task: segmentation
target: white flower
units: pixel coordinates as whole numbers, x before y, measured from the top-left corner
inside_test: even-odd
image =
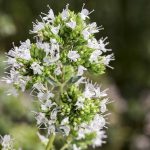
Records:
[[[53,39],[51,41],[51,45],[50,56],[47,56],[42,60],[48,65],[52,64],[59,60],[60,56],[59,49],[59,44],[55,41],[57,40]]]
[[[45,100],[49,100],[49,99],[54,97],[54,94],[49,91],[45,92],[40,91],[37,95],[38,99],[44,101]]]
[[[61,122],[61,125],[64,125],[69,124],[69,117],[64,118]]]
[[[100,105],[100,109],[102,113],[106,112],[107,110],[106,104],[108,103],[108,98],[102,100]]]
[[[51,55],[57,55],[59,52],[59,45],[55,39],[54,39],[52,40],[51,41]],[[57,52],[57,53],[56,54],[56,52]]]
[[[42,18],[45,20],[48,21],[53,21],[55,18],[54,13],[52,9],[50,9],[48,13],[49,14]]]
[[[31,59],[30,50],[28,48],[26,51],[25,49],[23,53],[22,51],[22,55],[21,53],[20,58],[27,60],[30,60]]]
[[[31,66],[32,71],[33,69],[34,74],[42,74],[43,66],[40,66],[37,62],[33,62]]]
[[[55,129],[56,130],[54,123],[56,122],[53,120],[49,120],[47,130],[48,128],[48,135],[52,134],[50,133],[55,133]]]
[[[107,89],[103,91],[100,90],[100,87],[95,87],[95,97],[101,98],[102,97],[106,97],[107,95],[106,90],[107,92]]]
[[[70,128],[68,124],[69,124],[69,117],[64,118],[61,122],[61,124],[60,129],[64,131],[65,135],[68,136],[70,131]]]
[[[36,83],[33,85],[33,89],[37,89],[38,91],[42,91],[46,90],[46,89],[42,83]]]
[[[4,81],[8,84],[14,83],[18,81],[19,79],[19,72],[18,71],[14,71],[16,70],[12,68],[10,71],[9,76],[3,77],[3,80],[1,81]]]
[[[51,29],[52,33],[56,35],[58,34],[60,29],[60,25],[56,27],[52,26]]]
[[[82,76],[84,73],[84,71],[88,70],[84,67],[80,65],[79,67],[78,65],[78,69],[77,76]]]
[[[92,34],[99,32],[99,30],[101,30],[101,28],[97,28],[97,26],[95,22],[89,25],[82,31],[82,34],[85,40],[88,40],[89,38]],[[91,46],[91,43],[90,43],[90,46]],[[92,39],[92,40],[94,40]],[[91,42],[91,41],[90,41]],[[95,41],[94,42],[95,42]],[[88,45],[89,45],[89,44]]]
[[[98,57],[103,53],[99,50],[96,50],[93,52],[92,53],[89,60],[91,62],[98,62]]]
[[[50,39],[51,44],[57,44],[57,40],[53,38]]]
[[[98,41],[94,38],[90,39],[88,39],[88,45],[86,45],[90,48],[95,49],[99,49],[100,47]]]
[[[85,129],[81,127],[78,131],[78,135],[77,139],[80,139],[78,140],[83,139],[85,138]]]
[[[84,20],[87,18],[89,18],[88,14],[89,15],[90,14],[88,10],[86,9],[82,9],[81,13],[80,14],[81,18]]]
[[[81,124],[78,130],[78,135],[77,140],[84,139],[86,134],[92,133],[96,133],[96,135],[97,135],[95,139],[93,139],[93,141],[94,145],[93,146],[95,145],[96,147],[96,142],[97,144],[96,140],[97,142],[99,137],[101,141],[105,136],[104,136],[104,131],[103,133],[102,129],[105,125],[105,120],[101,115],[97,114],[96,114],[94,118],[89,124],[83,123]],[[100,137],[100,135],[103,135],[103,136]]]
[[[51,100],[47,100],[44,104],[41,105],[41,109],[44,111],[50,110],[51,107],[55,105],[56,107],[56,103],[54,101],[54,104]]]
[[[84,108],[84,104],[85,98],[81,96],[80,96],[77,101],[75,105],[77,106],[77,109],[81,109],[79,108],[83,109]]]
[[[20,41],[21,45],[19,48],[24,50],[32,48],[31,47],[31,43],[29,39],[28,38],[25,42],[21,42]]]
[[[18,71],[15,71],[12,67],[12,71],[11,69],[9,75],[10,73],[10,75],[6,77],[5,78],[4,76],[2,81],[4,81],[8,84],[10,84],[14,83],[20,87],[22,91],[25,91],[26,85],[27,83],[30,79],[31,78],[27,76],[25,77],[21,76]]]
[[[30,60],[31,58],[30,52],[31,44],[30,40],[29,39],[24,42],[19,42],[22,44],[18,47],[14,46],[14,49],[10,50],[8,53],[8,57],[10,57],[11,58],[9,62],[10,63],[14,63],[16,67],[18,66],[19,68],[19,64],[17,63],[16,62],[16,58],[21,58],[26,60]],[[11,61],[13,62],[10,62]]]
[[[82,32],[82,34],[85,40],[88,40],[91,34],[86,27]]]
[[[70,127],[67,125],[63,126],[61,126],[60,129],[64,131],[65,135],[68,136],[70,132]]]
[[[69,22],[65,24],[72,29],[75,29],[76,25],[76,22],[72,20]]]
[[[18,80],[18,84],[20,87],[22,92],[24,92],[26,88],[26,85],[30,78],[26,78],[26,77],[23,79]]]
[[[104,143],[106,142],[102,140],[104,139],[108,136],[106,136],[104,131],[102,130],[100,131],[99,131],[95,134],[97,135],[95,139],[93,139],[93,148],[100,146]]]
[[[99,88],[96,84],[94,85],[91,83],[87,82],[85,87],[84,96],[86,98],[90,98],[94,97],[95,98],[99,98],[107,96],[106,92],[107,90],[102,91],[101,92],[100,87]]]
[[[6,135],[3,137],[0,136],[1,137],[1,141],[0,142],[2,146],[2,150],[13,150],[13,140],[10,135]]]
[[[19,66],[21,65],[17,62],[16,58],[11,58],[11,56],[8,56],[8,57],[7,61],[6,61],[8,65],[12,65],[12,67],[17,68],[21,67]]]
[[[115,55],[112,54],[108,55],[104,57],[103,58],[102,62],[107,66],[111,68],[114,68],[110,66],[109,65],[110,61],[114,60],[114,56]]]
[[[105,126],[106,122],[105,120],[101,115],[97,114],[96,114],[93,121],[91,122],[90,127],[95,131],[99,131],[100,130]]]
[[[10,50],[9,51],[7,54],[8,56],[15,57],[16,53],[15,52],[15,45],[14,48],[13,48]]]
[[[36,113],[35,119],[36,119],[38,127],[39,127],[44,124],[46,127],[46,125],[48,122],[47,118],[45,117],[45,113],[44,113],[38,112],[40,113]]]
[[[88,14],[89,15],[95,10],[93,10],[90,12],[88,12],[90,11],[84,8],[85,4],[83,4],[82,10],[80,14],[81,18],[84,20],[87,18],[89,18]]]
[[[54,108],[51,113],[51,117],[50,115],[51,120],[56,120],[57,118],[58,109],[56,108]]]
[[[44,42],[44,43],[37,41],[37,43],[36,44],[39,49],[43,49],[46,53],[46,55],[48,55],[50,51],[50,47],[49,43]]]
[[[41,30],[44,29],[45,25],[43,22],[38,22],[38,21],[35,23],[33,23],[33,31],[31,32],[36,33],[37,33]]]
[[[53,56],[49,57],[48,56],[43,59],[43,61],[47,64],[45,65],[50,65],[56,62],[57,60],[58,62],[60,55],[59,57],[59,53],[57,54],[55,55],[57,56]]]
[[[96,22],[94,22],[88,25],[89,32],[92,34],[97,33],[98,33],[100,29],[99,27],[98,29]]]
[[[95,96],[95,89],[94,85],[90,83],[86,83],[84,94],[84,97],[87,98],[91,98]]]
[[[62,13],[61,14],[62,20],[67,20],[67,19],[69,16],[68,6],[70,5],[66,5],[66,9],[63,9]]]
[[[82,77],[74,84],[78,86],[81,84],[85,83],[86,82],[85,79],[87,78],[84,77]]]
[[[80,56],[77,51],[69,51],[68,56],[69,59],[76,62],[79,57],[80,59]]]
[[[20,49],[18,49],[18,55],[16,55],[16,57],[21,58],[26,60],[30,60],[31,59],[30,50],[28,49],[24,50]]]
[[[111,51],[111,49],[107,49],[106,47],[109,43],[110,42],[103,43],[106,41],[107,37],[105,38],[101,38],[99,41],[100,50],[102,50],[104,52]]]
[[[78,148],[76,144],[73,144],[73,150],[81,150],[81,148],[79,146]]]

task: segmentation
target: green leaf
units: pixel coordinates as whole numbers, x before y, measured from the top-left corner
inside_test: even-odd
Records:
[[[69,83],[75,83],[82,77],[80,76],[74,76],[73,78],[72,76],[68,82]]]

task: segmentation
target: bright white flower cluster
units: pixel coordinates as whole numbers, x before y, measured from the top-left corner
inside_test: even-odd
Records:
[[[28,89],[31,90],[31,94],[37,97],[40,105],[40,112],[35,112],[35,117],[37,121],[37,125],[41,130],[44,129],[48,131],[46,137],[37,133],[44,144],[48,143],[47,137],[58,133],[61,134],[69,139],[67,149],[77,150],[86,149],[88,145],[93,145],[93,147],[100,146],[104,143],[103,140],[106,136],[103,130],[106,125],[106,121],[107,105],[110,101],[107,97],[106,90],[102,91],[100,87],[96,84],[93,84],[86,79],[85,72],[90,72],[94,74],[104,74],[106,66],[110,67],[109,62],[114,59],[113,54],[106,55],[106,53],[112,50],[105,47],[109,44],[106,41],[107,38],[102,38],[97,41],[94,35],[104,28],[98,27],[96,23],[89,23],[89,16],[91,12],[84,8],[77,14],[69,10],[68,4],[64,10],[56,16],[51,8],[48,13],[43,15],[42,22],[37,21],[33,25],[33,29],[31,33],[36,34],[36,42],[32,43],[29,39],[24,42],[21,42],[21,46],[15,47],[7,53],[8,59],[8,64],[12,67],[7,77],[3,79],[9,84],[13,84],[15,88],[24,91]]]
[[[0,136],[0,145],[2,146],[1,150],[15,150],[13,146],[13,140],[10,135],[6,135],[2,136],[4,137]]]

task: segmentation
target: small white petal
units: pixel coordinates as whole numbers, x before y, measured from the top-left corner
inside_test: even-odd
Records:
[[[33,31],[31,32],[36,33],[37,33],[41,30],[44,29],[45,25],[43,22],[36,22],[38,23],[34,23],[33,26]]]
[[[107,97],[105,100],[104,98],[101,102],[100,107],[101,112],[103,113],[107,111],[107,109],[106,105],[108,101]]]
[[[57,35],[59,33],[60,27],[61,26],[56,26],[58,27],[52,27],[51,30],[53,34]]]
[[[35,118],[37,121],[37,125],[40,126],[43,124],[46,125],[48,121],[46,117],[45,118],[45,114],[40,112],[41,113],[36,113],[36,117]]]
[[[50,21],[55,19],[54,13],[52,9],[50,9],[47,16],[43,17],[44,20],[49,21],[50,18]]]
[[[76,22],[74,21],[72,21],[65,24],[72,29],[75,29],[76,25]]]
[[[84,71],[88,70],[84,67],[80,65],[78,68],[78,71],[77,76],[82,76],[84,73]]]
[[[68,136],[70,132],[70,128],[67,124],[66,126],[61,126],[60,129],[62,129],[64,132],[66,136]]]
[[[46,89],[42,83],[35,83],[33,86],[33,88],[39,90],[37,91],[42,91],[46,90]]]
[[[43,49],[46,53],[47,56],[50,52],[50,47],[49,43],[44,42],[46,43],[38,42],[38,40],[36,44],[38,48]]]
[[[31,64],[31,69],[33,70],[34,74],[42,74],[43,66],[40,66],[37,62],[33,62],[32,66]]]
[[[90,48],[95,49],[100,49],[100,47],[98,41],[94,38],[90,39],[88,39],[88,45],[86,45]]]
[[[89,11],[86,9],[82,9],[82,10],[80,14],[81,17],[84,21],[86,18],[90,18],[87,16],[89,15]]]
[[[56,120],[57,119],[57,115],[58,111],[57,109],[53,109],[52,113],[51,111],[51,116],[49,117],[53,120]]]
[[[111,68],[113,68],[109,66],[110,61],[114,60],[114,56],[115,55],[111,54],[109,55],[108,55],[104,57],[103,58],[102,62],[107,66]]]
[[[61,122],[61,125],[64,125],[69,124],[69,117],[64,118]]]
[[[64,8],[61,14],[62,20],[67,20],[67,19],[69,16],[68,5],[67,5],[65,10]]]
[[[76,62],[79,57],[80,59],[80,56],[77,51],[69,51],[68,56],[69,59]]]
[[[102,50],[104,52],[111,51],[111,49],[107,49],[106,47],[109,43],[110,42],[103,43],[107,40],[107,36],[106,38],[102,38],[99,40],[99,44],[100,50]]]
[[[99,50],[95,50],[91,55],[89,61],[92,62],[98,62],[98,60],[99,56],[103,53]]]
[[[82,34],[85,40],[88,40],[91,34],[90,33],[88,30],[89,29],[84,29],[82,32]]]

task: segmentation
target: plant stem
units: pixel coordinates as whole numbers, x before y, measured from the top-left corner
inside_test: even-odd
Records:
[[[68,146],[68,144],[66,144],[59,150],[65,150]]]
[[[53,143],[55,138],[55,134],[52,134],[49,139],[49,141],[46,147],[46,150],[52,150],[53,146]]]

